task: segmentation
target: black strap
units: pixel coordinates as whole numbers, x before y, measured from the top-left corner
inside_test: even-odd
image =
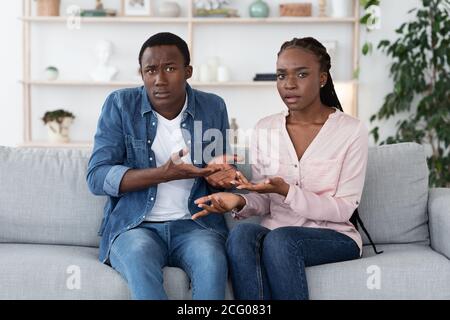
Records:
[[[358,212],[356,211],[354,212],[356,220],[361,226],[364,232],[368,238],[370,242],[372,247],[373,247],[374,251],[376,254],[380,254],[384,252],[385,251],[377,251],[376,247],[370,236],[370,235],[366,229],[360,217]]]

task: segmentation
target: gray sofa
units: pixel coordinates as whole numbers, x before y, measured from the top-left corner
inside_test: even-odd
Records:
[[[27,149],[0,147],[0,299],[129,299],[130,295],[125,282],[115,270],[99,262],[97,257],[99,240],[97,233],[101,220],[105,198],[94,196],[89,193],[85,180],[89,152],[80,150]],[[429,189],[425,153],[421,146],[411,143],[370,148],[367,176],[360,208],[360,214],[379,250],[385,250],[381,255],[375,255],[366,238],[363,259],[306,268],[311,299],[450,299],[450,189]],[[181,269],[167,267],[164,271],[165,287],[171,299],[190,299],[189,279]],[[227,298],[232,298],[230,285],[227,292]],[[235,223],[227,217],[230,228]]]

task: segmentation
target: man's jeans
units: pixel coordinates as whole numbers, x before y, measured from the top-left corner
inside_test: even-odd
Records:
[[[359,258],[360,250],[356,243],[349,237],[333,230],[303,227],[283,227],[271,230],[256,224],[243,223],[235,226],[231,231],[226,244],[235,299],[244,300],[271,299],[290,300],[304,300],[309,298],[305,267]]]
[[[225,250],[225,239],[215,232],[203,228],[191,220],[177,220],[163,223],[145,222],[135,228],[122,233],[112,244],[110,255],[111,266],[119,272],[127,281],[133,299],[168,299],[163,286],[163,267],[167,266],[178,267],[184,270],[192,281],[192,299],[224,299],[227,280],[227,262]]]

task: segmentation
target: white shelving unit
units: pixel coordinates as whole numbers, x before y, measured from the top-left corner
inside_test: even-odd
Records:
[[[358,67],[359,51],[359,0],[352,0],[354,4],[353,17],[342,18],[320,17],[285,17],[251,18],[246,17],[238,18],[213,18],[195,17],[193,8],[194,0],[185,0],[187,8],[187,15],[177,18],[164,18],[151,16],[147,17],[132,17],[124,16],[120,10],[118,17],[80,17],[80,23],[92,25],[113,25],[126,26],[131,24],[173,26],[175,25],[187,28],[187,35],[186,39],[191,53],[191,60],[195,61],[198,49],[195,45],[196,27],[206,28],[219,26],[223,28],[235,26],[250,27],[257,28],[262,25],[292,26],[296,27],[305,25],[317,26],[317,28],[332,28],[337,25],[350,25],[353,34],[349,35],[352,49],[351,57],[348,57],[353,72]],[[92,146],[91,141],[76,141],[64,144],[54,144],[34,139],[32,132],[32,118],[33,102],[32,91],[43,87],[68,88],[72,87],[75,91],[78,87],[103,88],[116,88],[139,86],[142,82],[134,80],[120,80],[108,82],[98,82],[81,79],[68,79],[49,81],[36,78],[32,74],[32,27],[51,23],[54,28],[62,27],[68,21],[66,16],[51,17],[33,16],[32,0],[23,0],[23,16],[18,18],[22,21],[23,29],[23,77],[21,81],[23,87],[24,131],[23,147],[54,147],[87,148]],[[257,88],[275,90],[276,82],[256,82],[244,80],[236,81],[203,83],[205,82],[188,81],[192,86],[198,88],[222,89],[231,88],[235,90],[256,90]],[[334,79],[336,85],[345,85],[352,88],[351,98],[352,102],[350,108],[345,111],[357,117],[357,103],[358,82],[354,80],[344,80]],[[123,0],[119,0],[121,5],[123,9]],[[241,42],[235,45],[245,45]]]

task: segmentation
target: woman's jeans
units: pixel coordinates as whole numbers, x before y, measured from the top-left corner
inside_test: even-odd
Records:
[[[224,299],[227,280],[227,262],[225,250],[225,239],[213,231],[203,228],[191,220],[178,220],[160,223],[145,222],[133,229],[127,231],[118,236],[113,243],[110,252],[110,265],[119,272],[127,282],[133,299],[168,299],[163,284],[163,270],[164,266],[178,267],[184,270],[190,278],[192,286],[192,299]]]
[[[304,300],[309,298],[305,267],[360,258],[360,250],[355,241],[349,237],[331,229],[324,229],[304,227],[282,227],[271,230],[256,224],[242,223],[235,226],[231,231],[226,244],[230,270],[235,299],[246,300],[271,299],[290,300]]]

